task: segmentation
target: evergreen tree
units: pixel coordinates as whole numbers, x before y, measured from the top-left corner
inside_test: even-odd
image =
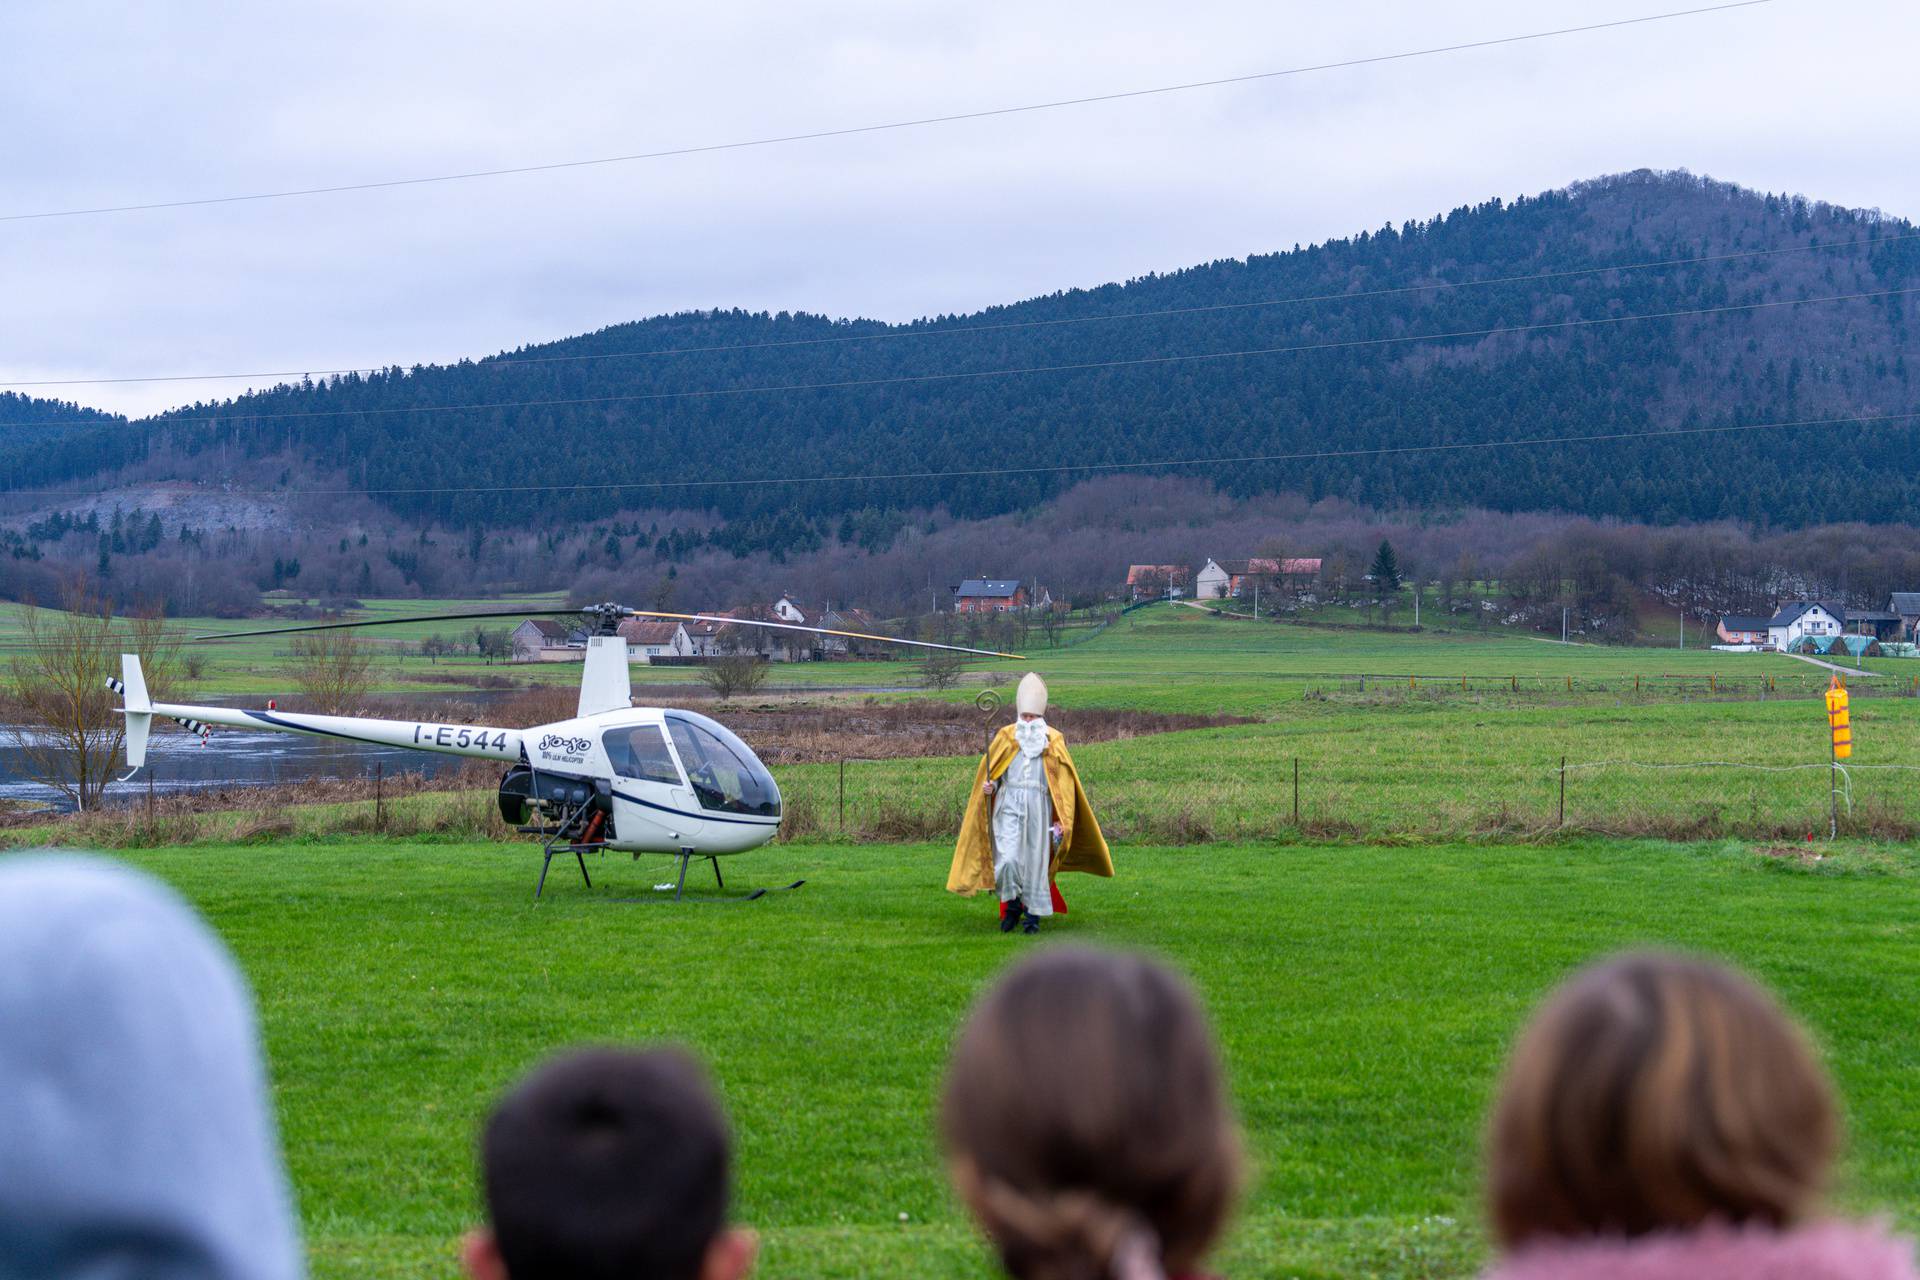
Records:
[[[1397,559],[1389,541],[1382,540],[1370,569],[1376,594],[1384,600],[1401,590],[1402,582],[1397,563]]]

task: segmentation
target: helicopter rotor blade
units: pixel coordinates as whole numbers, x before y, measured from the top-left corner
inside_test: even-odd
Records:
[[[713,614],[638,610],[621,607],[617,616],[707,622],[722,626],[740,626],[807,633],[989,658],[1021,660],[1023,655],[875,634]],[[243,631],[204,634],[191,637],[192,642],[211,641],[330,630],[441,622],[570,615],[601,616],[597,608],[540,610],[524,609],[484,611],[305,624]]]
[[[674,620],[710,622],[719,625],[745,626],[801,632],[965,654],[991,658],[1023,660],[1023,655],[873,634],[781,622],[736,618],[723,615],[682,613],[628,609],[623,611],[625,616]]]
[[[561,608],[546,610],[521,608],[515,610],[487,611],[306,624],[233,632],[204,634],[190,637],[191,641],[208,641],[325,630],[482,619],[560,616],[581,612],[573,609]]]

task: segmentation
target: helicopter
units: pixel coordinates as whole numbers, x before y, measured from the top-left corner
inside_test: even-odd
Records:
[[[122,654],[122,678],[106,682],[122,698],[129,780],[144,766],[154,716],[169,718],[204,738],[214,726],[269,730],[496,761],[506,766],[497,791],[501,816],[520,833],[543,842],[543,862],[534,897],[539,901],[553,858],[571,853],[590,889],[584,854],[612,850],[679,858],[675,900],[683,898],[689,862],[706,858],[724,891],[718,858],[747,852],[771,841],[779,829],[783,806],[777,782],[748,745],[715,719],[690,710],[633,706],[627,643],[616,628],[628,618],[670,619],[801,632],[994,658],[1018,658],[994,651],[774,621],[633,609],[609,602],[579,610],[590,626],[575,717],[524,729],[285,712],[269,706],[261,710],[155,702],[150,698],[138,654]],[[520,609],[320,624],[195,636],[196,641],[410,623],[531,616]]]

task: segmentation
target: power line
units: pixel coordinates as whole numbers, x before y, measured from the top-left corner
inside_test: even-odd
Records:
[[[0,215],[0,222],[30,221],[251,202],[463,181],[531,173],[565,170],[774,146],[1038,112],[1240,84],[1554,38],[1758,6],[1773,0],[1737,0],[1727,3],[1518,35],[1248,74],[1086,96],[866,125],[664,149],[605,157],[406,178],[233,195]]]
[[[1365,348],[1422,342],[1546,332],[1653,320],[1685,318],[1758,311],[1767,309],[1904,296],[1920,293],[1920,286],[1906,288],[1616,316],[1594,317],[1466,330],[1342,340],[1307,344],[970,371],[959,371],[802,383],[772,384],[569,398],[411,406],[379,406],[354,409],[157,417],[128,425],[162,426],[258,422],[421,413],[444,413],[702,399],[758,394],[854,389],[1043,374],[1183,364],[1237,358]],[[8,424],[14,427],[89,427],[98,430],[103,424],[76,424],[68,420],[32,420]]]
[[[431,496],[518,493],[573,493],[645,490],[760,487],[836,483],[872,483],[909,480],[986,478],[1044,474],[1097,473],[1198,466],[1237,465],[1427,454],[1666,438],[1825,426],[1886,424],[1920,419],[1920,410],[1895,413],[1841,416],[1772,422],[1654,429],[1565,436],[1542,436],[1419,445],[1394,445],[1293,452],[1168,458],[1144,461],[821,475],[661,481],[565,483],[426,488],[221,490],[225,494],[282,497],[345,496]],[[72,491],[28,489],[4,491],[0,496],[97,497],[98,490]]]
[[[1890,236],[1570,269],[1459,281],[1438,281],[1366,290],[1107,314],[936,328],[900,328],[882,332],[817,338],[553,356],[484,358],[473,363],[475,368],[490,368],[767,350],[915,338],[956,336],[1026,330],[1125,320],[1151,319],[1338,301],[1358,301],[1417,293],[1538,282],[1597,274],[1713,264],[1798,253],[1873,247],[1920,239],[1920,231]],[[381,372],[393,365],[184,375],[179,374],[0,382],[0,387],[38,387],[327,376]]]

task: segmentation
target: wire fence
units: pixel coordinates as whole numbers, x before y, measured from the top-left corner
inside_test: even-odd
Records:
[[[1920,698],[1920,673],[1811,669],[1804,673],[1729,676],[1710,673],[1601,675],[1384,674],[1380,673],[1310,675],[1303,677],[1310,693],[1389,697],[1397,695],[1435,700],[1467,695],[1600,696],[1643,701],[1681,699],[1747,700],[1802,699],[1820,696],[1835,675],[1839,675],[1854,698]]]
[[[1693,840],[1727,837],[1796,841],[1844,836],[1920,839],[1920,764],[1801,761],[1566,759],[1461,762],[1457,769],[1382,770],[1355,758],[1298,755],[1278,760],[1256,776],[1084,779],[1104,830],[1111,840],[1180,845],[1214,841],[1313,838],[1407,840],[1531,838],[1580,833]],[[957,833],[972,784],[972,765],[948,758],[792,766],[779,771],[785,806],[783,839],[875,842],[951,840]]]

